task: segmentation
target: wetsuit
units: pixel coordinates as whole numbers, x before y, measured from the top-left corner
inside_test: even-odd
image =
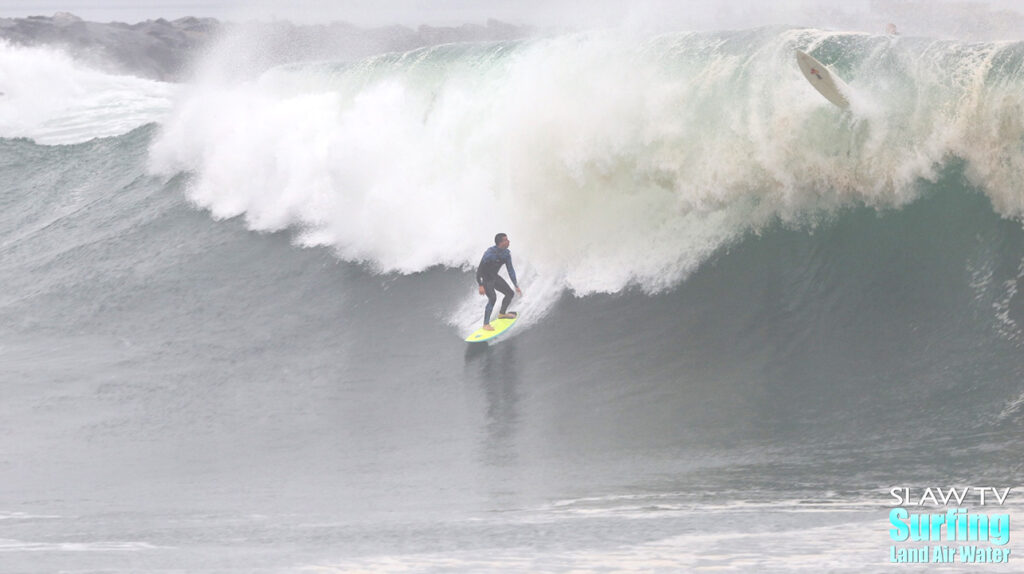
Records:
[[[514,292],[503,278],[497,274],[503,265],[507,268],[509,276],[513,284],[518,288],[517,277],[512,263],[510,250],[492,246],[485,251],[478,268],[476,278],[479,285],[484,287],[488,302],[485,309],[484,320],[485,325],[490,323],[490,317],[496,301],[496,291],[500,291],[504,296],[499,313],[505,314],[514,296]]]

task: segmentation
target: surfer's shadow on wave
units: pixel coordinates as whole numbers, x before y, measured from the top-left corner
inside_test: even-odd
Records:
[[[476,369],[482,380],[489,380],[512,377],[518,380],[517,355],[517,341],[511,338],[501,345],[497,345],[487,342],[469,343],[464,354],[465,366],[468,374]]]
[[[501,466],[515,457],[514,440],[518,427],[519,417],[520,388],[522,381],[515,340],[510,340],[500,345],[490,345],[486,343],[478,343],[470,344],[465,353],[465,369],[467,380],[478,384],[485,403],[486,424],[483,439],[484,458],[494,465]]]

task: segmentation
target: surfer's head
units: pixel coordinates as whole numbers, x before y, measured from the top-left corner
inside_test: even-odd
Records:
[[[497,233],[494,238],[495,245],[502,248],[507,248],[510,242],[509,242],[507,234],[503,233]]]

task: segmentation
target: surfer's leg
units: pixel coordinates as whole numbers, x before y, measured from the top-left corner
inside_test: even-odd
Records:
[[[506,315],[509,306],[514,296],[514,292],[504,279],[500,277],[498,277],[493,287],[504,295],[499,312],[499,316]]]
[[[495,286],[493,282],[486,282],[484,285],[488,302],[485,308],[484,319],[484,326],[489,325],[491,316],[496,300]]]

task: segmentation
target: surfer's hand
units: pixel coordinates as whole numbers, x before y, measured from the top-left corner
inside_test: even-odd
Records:
[[[486,295],[486,291],[484,286],[480,285],[479,288],[479,294],[482,295]]]
[[[522,290],[518,287],[515,288],[516,293],[520,296],[523,296]]]

